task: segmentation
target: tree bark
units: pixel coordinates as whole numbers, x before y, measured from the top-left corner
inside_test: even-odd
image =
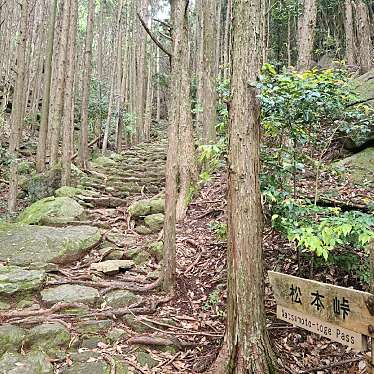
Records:
[[[186,110],[181,105],[181,88],[181,73],[183,60],[186,58],[184,46],[186,47],[184,34],[185,18],[188,4],[188,0],[170,0],[171,6],[171,17],[173,26],[172,33],[173,52],[171,62],[171,76],[170,80],[171,84],[170,90],[171,94],[170,100],[169,113],[168,145],[166,167],[165,211],[164,232],[164,240],[165,252],[163,266],[163,289],[170,292],[174,289],[176,281],[176,205],[177,201],[178,149],[178,138],[179,126],[181,118],[181,111]]]
[[[50,166],[53,167],[58,161],[59,144],[60,138],[62,117],[64,105],[64,95],[65,85],[66,65],[67,49],[69,26],[69,18],[70,10],[67,2],[63,5],[62,23],[58,56],[57,71],[57,77],[55,97],[55,101],[53,111],[53,116],[51,132],[51,139],[50,143],[51,145]]]
[[[357,12],[357,33],[359,48],[359,56],[360,70],[362,74],[363,74],[369,71],[371,67],[371,59],[372,43],[370,31],[370,24],[369,13],[367,5],[362,0],[358,0],[356,8]]]
[[[219,52],[215,51],[216,43],[216,35],[217,31],[216,22],[216,0],[205,0],[202,5],[203,25],[202,33],[203,32],[202,44],[203,52],[203,69],[201,78],[202,80],[201,89],[202,111],[203,141],[207,144],[216,142],[216,74],[216,57],[215,53]]]
[[[299,18],[298,43],[298,51],[299,55],[298,60],[298,70],[302,71],[310,68],[312,64],[313,50],[315,34],[315,30],[317,17],[317,0],[304,0],[304,8],[302,13]]]
[[[90,84],[92,65],[91,61],[92,57],[93,30],[94,26],[95,0],[89,0],[88,3],[87,26],[85,43],[84,66],[83,76],[82,83],[82,118],[81,123],[80,146],[80,163],[81,167],[85,169],[87,167],[88,157],[88,109],[90,89]]]
[[[71,179],[71,160],[73,152],[72,149],[72,137],[74,117],[74,78],[76,54],[76,34],[77,14],[78,6],[76,0],[70,0],[70,10],[69,25],[67,59],[64,98],[63,121],[63,131],[62,154],[62,178],[61,183],[64,187],[70,185]]]
[[[17,78],[15,87],[13,105],[11,119],[11,131],[9,143],[9,153],[11,158],[10,177],[8,204],[8,209],[11,213],[16,211],[18,180],[18,175],[17,171],[18,167],[18,152],[21,135],[21,130],[23,125],[24,101],[25,77],[25,69],[26,63],[25,58],[26,52],[27,32],[29,5],[27,0],[23,0],[20,5],[21,7],[21,17],[19,31],[19,40],[17,48]]]
[[[345,0],[345,15],[344,24],[346,43],[345,42],[346,48],[346,56],[347,64],[350,68],[351,67],[355,65],[354,49],[354,40],[353,23],[352,8],[352,4],[351,0]]]
[[[227,326],[224,346],[217,362],[211,372],[217,374],[275,373],[270,346],[265,325],[262,235],[263,224],[259,181],[260,163],[260,110],[256,89],[248,82],[255,82],[259,71],[261,56],[262,0],[235,0],[233,4],[233,38],[232,97],[230,111],[228,169],[229,167],[228,186],[228,295]]]

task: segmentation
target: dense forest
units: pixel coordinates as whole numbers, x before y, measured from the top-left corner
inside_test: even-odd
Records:
[[[374,0],[0,0],[0,374],[66,374],[189,373],[226,374],[317,373],[374,373]],[[328,297],[315,292],[308,309],[315,308],[325,326],[316,331],[279,314],[279,295],[274,276],[358,296],[358,310],[352,300],[333,298],[333,316],[328,315]],[[305,290],[293,285],[281,287],[280,294],[289,298],[290,304],[280,306],[304,313]],[[330,334],[339,316],[337,337]]]

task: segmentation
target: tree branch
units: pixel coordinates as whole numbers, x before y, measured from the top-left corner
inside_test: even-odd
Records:
[[[172,29],[172,26],[166,22],[155,18],[153,18],[153,20],[159,23],[164,26],[170,30]]]
[[[165,48],[162,44],[153,34],[144,21],[139,13],[137,13],[137,15],[143,27],[147,33],[158,47],[167,55],[171,58],[172,58],[172,53]]]

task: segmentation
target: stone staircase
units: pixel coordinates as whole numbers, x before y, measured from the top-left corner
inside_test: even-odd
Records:
[[[96,190],[122,199],[142,194],[153,195],[161,191],[164,184],[165,176],[166,149],[167,145],[166,141],[160,141],[156,143],[144,143],[124,151],[111,157],[99,157],[90,164],[91,171],[90,175],[82,178],[80,182],[84,188]]]
[[[15,368],[26,374],[79,373],[106,374],[114,371],[118,374],[137,373],[150,373],[159,363],[148,350],[141,346],[125,345],[136,334],[152,331],[147,324],[139,322],[135,315],[153,313],[156,307],[149,288],[158,277],[160,262],[163,256],[163,244],[159,240],[159,233],[162,228],[164,202],[162,195],[165,179],[166,141],[161,140],[154,143],[144,143],[106,157],[100,156],[91,163],[89,171],[75,173],[77,188],[60,188],[55,193],[55,197],[46,198],[32,205],[21,214],[18,223],[0,225],[0,374],[11,372]],[[161,324],[173,323],[161,318]],[[115,348],[121,343],[121,351]]]

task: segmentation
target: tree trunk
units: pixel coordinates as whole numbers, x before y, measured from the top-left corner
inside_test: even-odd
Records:
[[[344,24],[346,43],[345,42],[346,50],[346,55],[347,65],[352,68],[355,64],[354,49],[354,40],[353,23],[352,8],[352,4],[351,0],[345,0],[345,15]]]
[[[145,64],[146,52],[146,33],[143,27],[139,21],[138,25],[138,38],[137,42],[138,44],[137,67],[137,84],[136,117],[136,137],[138,142],[144,140],[144,122],[145,94],[145,84],[146,68]],[[148,10],[149,4],[149,0],[140,0],[141,15],[145,22],[148,23],[149,17]]]
[[[23,126],[24,100],[25,78],[25,67],[26,63],[25,59],[26,51],[27,31],[29,7],[28,0],[23,0],[20,5],[21,7],[21,17],[19,31],[19,40],[17,48],[17,77],[14,94],[11,121],[11,131],[9,143],[9,152],[11,160],[9,193],[8,200],[8,210],[11,212],[15,212],[16,208],[18,183],[18,175],[17,171],[18,167],[18,151],[20,143],[22,124]]]
[[[110,132],[114,102],[115,98],[114,99],[116,88],[116,83],[118,83],[117,74],[120,75],[121,73],[121,68],[119,65],[119,60],[118,56],[122,47],[122,41],[121,18],[124,0],[120,0],[118,5],[116,27],[116,39],[114,43],[115,44],[117,53],[112,52],[112,56],[114,68],[112,74],[110,94],[109,102],[108,107],[108,114],[104,132],[103,144],[102,148],[102,152],[104,155],[107,149]]]
[[[171,18],[173,27],[172,32],[173,54],[171,62],[171,78],[169,116],[168,145],[166,167],[165,211],[164,232],[164,241],[165,251],[163,269],[163,289],[166,291],[172,291],[175,286],[176,278],[176,213],[177,191],[177,181],[178,167],[177,163],[178,157],[178,136],[179,126],[182,117],[181,112],[186,109],[182,107],[181,101],[185,99],[181,95],[181,72],[185,67],[181,66],[186,58],[185,49],[187,40],[184,35],[185,31],[185,19],[187,10],[188,0],[171,0]]]
[[[50,145],[51,144],[50,166],[53,167],[57,163],[58,159],[59,144],[60,138],[61,126],[64,103],[65,80],[66,70],[67,45],[68,41],[69,21],[70,8],[69,10],[68,2],[65,2],[63,7],[62,22],[61,34],[60,36],[57,68],[57,77],[55,99],[52,124]]]
[[[82,85],[82,118],[81,123],[80,146],[80,161],[81,167],[85,169],[87,167],[88,157],[88,109],[90,89],[90,82],[92,66],[91,62],[92,56],[93,30],[94,26],[95,0],[88,0],[87,28],[85,44],[84,67]]]
[[[356,10],[357,8],[357,33],[359,48],[359,60],[361,73],[363,74],[369,71],[371,67],[371,59],[372,43],[370,31],[370,24],[369,13],[368,8],[364,1],[358,0]]]
[[[302,13],[299,18],[298,43],[298,51],[299,55],[298,60],[298,70],[302,71],[310,68],[312,64],[313,50],[314,45],[315,29],[317,17],[317,0],[304,0],[304,8]]]
[[[203,68],[201,89],[202,111],[203,139],[204,143],[215,143],[216,139],[216,76],[215,72],[216,62],[215,52],[216,40],[216,0],[205,0],[202,6],[203,12],[203,46]]]
[[[265,374],[275,372],[272,359],[272,355],[265,326],[265,322],[262,235],[263,224],[259,181],[260,163],[260,109],[256,89],[247,82],[255,82],[259,71],[261,55],[261,12],[261,0],[238,0],[233,2],[233,42],[232,97],[230,111],[228,171],[228,294],[227,325],[224,347],[211,373],[228,374]]]
[[[64,98],[63,121],[63,131],[62,154],[62,178],[61,183],[64,187],[70,185],[71,173],[72,142],[72,137],[74,117],[74,77],[76,53],[76,35],[77,13],[77,2],[74,0],[70,0],[70,7],[69,28],[66,72]]]

